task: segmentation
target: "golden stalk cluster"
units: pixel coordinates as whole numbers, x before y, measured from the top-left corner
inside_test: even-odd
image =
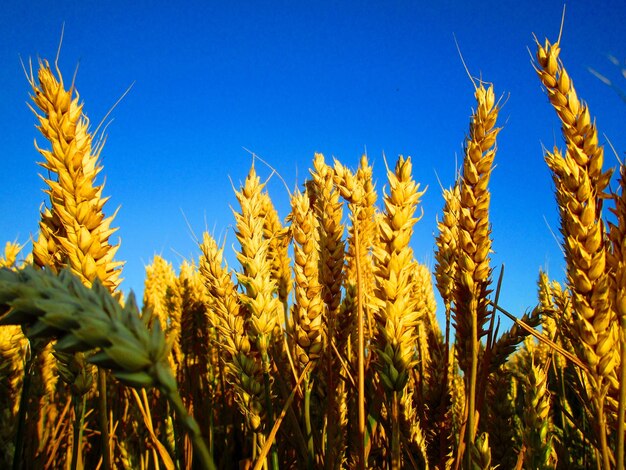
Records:
[[[357,278],[357,262],[362,272],[362,288],[366,306],[370,307],[374,286],[374,269],[371,254],[372,248],[377,241],[376,223],[375,218],[377,196],[373,179],[373,168],[363,154],[358,170],[354,172],[342,165],[339,161],[335,161],[334,170],[334,182],[339,193],[348,203],[351,224],[348,228],[347,266],[346,275],[348,282],[354,284]],[[356,246],[356,239],[355,232],[358,232],[359,246]],[[372,334],[372,328],[368,323],[368,333]]]
[[[605,229],[601,211],[602,202],[612,172],[602,172],[603,160],[603,148],[597,145],[598,137],[587,106],[579,101],[570,78],[558,59],[560,48],[558,43],[552,44],[546,41],[544,46],[538,45],[537,59],[541,68],[538,72],[550,99],[561,120],[566,146],[565,156],[557,149],[546,153],[546,161],[553,172],[557,198],[561,212],[564,245],[568,267],[568,278],[572,287],[573,307],[576,317],[577,335],[583,340],[580,344],[582,356],[593,371],[594,387],[602,388],[603,379],[609,377],[617,365],[616,344],[617,332],[610,301],[608,272],[606,265]]]
[[[73,85],[68,89],[45,61],[30,79],[39,128],[50,147],[40,148],[50,204],[42,208],[39,238],[33,244],[33,260],[19,261],[20,245],[9,242],[0,263],[0,467],[33,468],[250,468],[398,469],[403,468],[623,468],[626,403],[626,260],[626,170],[621,166],[618,193],[607,192],[611,171],[603,171],[603,151],[587,105],[579,99],[559,57],[559,43],[538,45],[536,70],[562,125],[566,150],[554,149],[544,157],[554,177],[568,278],[563,286],[541,272],[537,305],[516,317],[507,312],[492,289],[490,202],[489,182],[494,165],[499,107],[493,88],[478,82],[462,166],[453,186],[443,192],[443,215],[436,225],[434,278],[445,308],[445,331],[438,325],[431,269],[416,260],[412,240],[424,192],[414,178],[412,159],[400,156],[387,175],[387,184],[379,203],[371,162],[363,155],[356,170],[315,153],[309,179],[290,196],[290,214],[283,220],[254,166],[235,195],[236,270],[229,267],[225,250],[209,233],[202,234],[199,259],[184,261],[178,271],[159,255],[147,266],[142,310],[131,295],[124,304],[117,291],[122,263],[113,260],[118,246],[110,244],[112,218],[104,216],[103,186],[96,183],[102,141],[95,143]],[[93,363],[109,371],[121,384],[99,388],[98,398],[114,397],[111,414],[100,400],[96,407],[89,368]],[[513,318],[513,326],[500,333],[498,311]],[[94,430],[92,415],[111,416],[113,422]],[[615,221],[605,224],[601,206],[610,200]],[[55,385],[59,376],[69,389]],[[43,347],[59,358],[57,365]]]
[[[157,255],[150,265],[146,266],[146,275],[144,283],[143,308],[150,311],[153,316],[158,320],[163,331],[168,330],[168,318],[169,314],[167,301],[168,297],[168,287],[174,283],[175,273],[171,264],[162,257]]]

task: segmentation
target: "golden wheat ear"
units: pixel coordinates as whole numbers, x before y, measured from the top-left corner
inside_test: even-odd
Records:
[[[272,280],[276,283],[278,290],[278,298],[283,305],[287,305],[290,292],[292,288],[291,269],[291,260],[289,256],[289,248],[290,240],[288,228],[283,225],[271,199],[268,193],[264,192],[261,195],[261,213],[260,215],[263,220],[263,234],[265,239],[269,241],[268,251],[268,255],[271,265]]]
[[[78,95],[73,88],[66,90],[61,76],[56,77],[46,61],[41,61],[36,80],[31,76],[32,96],[35,107],[31,108],[39,120],[38,128],[49,144],[49,149],[36,147],[45,160],[41,165],[48,175],[45,179],[50,205],[42,210],[39,237],[33,244],[34,261],[39,266],[48,266],[57,271],[67,265],[89,285],[96,277],[113,292],[119,285],[122,263],[113,260],[120,245],[111,245],[109,239],[117,229],[111,227],[114,216],[104,217],[103,208],[108,198],[102,197],[103,185],[96,185],[96,178],[102,169],[98,162],[103,145],[93,145],[93,137],[89,131],[89,121],[85,115]]]
[[[145,267],[145,273],[143,302],[143,309],[150,312],[158,319],[161,324],[161,328],[165,331],[168,327],[169,322],[167,300],[167,290],[174,282],[176,276],[173,268],[171,264],[159,255],[155,255],[151,263]]]
[[[294,322],[293,336],[297,346],[296,356],[302,370],[308,362],[318,360],[323,350],[326,335],[322,323],[324,308],[322,296],[322,287],[319,281],[319,267],[320,259],[317,220],[307,194],[296,192],[292,197],[291,225],[290,229],[294,240],[294,259],[295,301],[292,311]]]
[[[222,352],[221,361],[224,367],[224,379],[230,386],[225,388],[227,399],[231,399],[236,403],[250,430],[260,431],[264,417],[262,401],[263,381],[260,357],[251,342],[246,330],[246,313],[241,304],[231,273],[224,259],[224,251],[210,234],[204,233],[200,247],[202,254],[200,258],[199,269],[208,294],[212,299],[215,317],[215,326],[219,333],[219,346]]]
[[[524,372],[524,406],[522,439],[525,448],[524,463],[529,468],[550,468],[556,463],[553,459],[551,403],[551,398],[547,380],[547,371],[543,364],[536,364],[533,352],[531,350],[531,360]]]
[[[244,292],[240,293],[240,300],[247,309],[249,313],[250,336],[257,345],[262,356],[267,356],[274,334],[274,330],[279,323],[280,303],[277,296],[277,286],[271,275],[272,271],[269,255],[269,240],[265,239],[263,229],[265,217],[262,204],[263,200],[262,192],[264,187],[253,166],[242,188],[235,193],[240,206],[240,212],[234,212],[236,220],[236,236],[241,248],[237,255],[243,269],[237,273],[238,282],[244,287]]]
[[[608,429],[605,403],[610,387],[619,388],[616,372],[620,364],[619,343],[619,328],[616,313],[611,301],[615,298],[611,288],[610,258],[608,254],[607,233],[602,213],[603,200],[607,197],[606,190],[613,171],[603,172],[603,148],[598,143],[598,134],[587,105],[578,98],[573,83],[559,58],[560,48],[559,42],[552,44],[546,39],[544,46],[537,42],[537,73],[560,120],[566,147],[564,154],[557,148],[545,154],[545,160],[552,173],[560,216],[567,270],[567,277],[572,296],[573,327],[571,340],[578,357],[584,364],[588,372],[584,374],[589,382],[589,390],[581,390],[584,396],[589,396],[591,417],[595,424],[596,436],[604,467],[608,468],[613,457],[607,435]]]

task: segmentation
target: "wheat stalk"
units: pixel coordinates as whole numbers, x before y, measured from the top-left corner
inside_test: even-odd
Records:
[[[406,267],[413,263],[413,252],[409,245],[413,230],[413,225],[419,220],[414,216],[418,203],[424,193],[412,178],[412,167],[410,158],[399,157],[394,172],[388,171],[389,193],[384,199],[385,212],[383,217],[379,219],[378,231],[380,239],[373,251],[376,287],[372,301],[375,305],[375,316],[377,331],[375,344],[377,355],[377,365],[380,379],[389,397],[389,403],[392,410],[392,441],[391,468],[399,468],[401,455],[399,429],[395,425],[400,422],[399,405],[411,371],[415,365],[414,356],[414,346],[418,340],[419,311],[415,302],[411,273]]]
[[[270,367],[271,369],[270,346],[281,339],[279,318],[280,312],[280,302],[277,296],[277,286],[271,275],[271,264],[269,256],[269,241],[263,236],[264,217],[262,192],[264,187],[252,166],[242,188],[235,193],[242,212],[233,211],[236,219],[236,233],[241,249],[237,254],[237,258],[241,264],[243,270],[237,273],[237,277],[244,290],[239,296],[241,302],[249,312],[248,325],[248,333],[260,354],[263,376],[265,403],[269,430],[273,425],[273,409],[271,400]],[[272,464],[275,470],[278,464],[275,448],[272,452]],[[264,438],[259,433],[258,438]]]
[[[454,281],[456,276],[457,264],[456,256],[458,244],[458,227],[460,204],[460,188],[459,184],[455,184],[453,188],[443,190],[443,197],[445,202],[443,210],[443,216],[442,220],[437,222],[438,234],[436,238],[435,262],[435,274],[436,284],[443,301],[447,317],[449,316],[453,297]]]
[[[495,101],[495,97],[492,86],[486,89],[481,83],[475,90],[477,105],[471,120],[469,136],[466,140],[462,172],[460,182],[460,193],[458,217],[458,245],[456,259],[457,265],[454,292],[453,318],[455,322],[458,363],[466,378],[467,410],[468,419],[466,433],[467,447],[472,453],[477,424],[476,392],[478,372],[479,346],[482,337],[487,334],[485,327],[489,319],[488,298],[491,273],[489,254],[491,250],[489,215],[490,194],[488,190],[488,185],[494,161],[496,137],[499,131],[495,126],[499,108]]]
[[[426,266],[414,260],[409,266],[411,289],[415,308],[418,313],[419,323],[417,330],[418,338],[416,350],[418,363],[416,369],[418,380],[416,393],[423,399],[425,394],[425,384],[431,380],[430,374],[432,363],[431,354],[439,354],[441,359],[445,358],[445,354],[441,354],[445,347],[436,316],[436,305],[430,271]],[[440,364],[445,372],[445,365]]]
[[[261,435],[263,422],[267,412],[263,406],[264,381],[259,352],[254,348],[246,329],[246,315],[241,303],[230,272],[223,258],[223,248],[219,248],[214,238],[205,232],[201,246],[200,269],[208,295],[212,298],[216,318],[215,325],[219,332],[220,346],[223,350],[222,361],[225,366],[225,378],[228,383],[233,385],[234,398],[249,428],[257,435]]]
[[[413,296],[420,321],[418,329],[418,340],[416,350],[418,363],[415,369],[413,393],[417,396],[417,407],[420,411],[419,417],[422,422],[429,458],[434,467],[444,465],[449,450],[451,426],[450,420],[446,416],[450,406],[450,387],[448,374],[449,356],[449,349],[441,332],[436,315],[436,305],[431,274],[427,266],[414,261],[412,268],[412,275],[411,279]]]
[[[179,338],[180,332],[180,317],[182,304],[177,297],[178,291],[175,285],[177,280],[175,272],[171,264],[159,255],[155,255],[150,264],[145,267],[144,292],[142,310],[142,316],[146,315],[152,318],[154,322],[159,322],[161,329],[165,332],[168,342],[173,346],[168,357],[168,361],[176,378],[178,375],[178,366],[182,361]],[[165,435],[170,430],[172,435],[180,433],[175,432],[173,422],[167,423],[167,418],[170,414],[167,403],[156,390],[152,395],[150,410],[158,432],[162,431]],[[172,455],[180,456],[181,450],[180,439],[167,439],[168,447]],[[127,420],[121,419],[118,427],[122,433],[129,428]],[[122,435],[117,439],[128,441],[135,438],[136,434],[131,431],[130,435]],[[144,424],[148,427],[144,414],[140,412],[140,416],[135,416],[138,421],[143,420]],[[143,406],[138,404],[135,409],[141,410]],[[186,439],[184,445],[187,446],[191,443]],[[130,397],[126,396],[126,401],[131,402]],[[122,391],[127,395],[127,390]]]
[[[373,327],[370,313],[374,287],[374,268],[371,254],[372,246],[377,243],[377,226],[375,218],[377,196],[373,179],[373,169],[364,154],[361,158],[359,168],[354,173],[335,159],[334,166],[334,183],[341,196],[349,203],[351,225],[348,229],[348,245],[347,249],[345,275],[348,285],[353,284],[357,276],[357,265],[360,266],[365,313],[367,317],[366,342],[370,339],[373,333]],[[356,246],[356,232],[358,232],[359,246]],[[353,344],[356,342],[356,334],[352,333]],[[356,324],[354,324],[354,331],[356,331]]]
[[[368,447],[364,445],[365,431],[365,375],[370,373],[370,341],[374,334],[374,328],[372,314],[372,302],[374,286],[374,268],[371,253],[373,245],[377,243],[377,226],[375,216],[377,210],[375,205],[377,197],[373,180],[373,170],[365,155],[362,155],[358,170],[354,173],[335,159],[333,179],[337,190],[348,203],[350,224],[348,230],[345,275],[346,297],[342,311],[346,316],[340,320],[342,332],[338,339],[338,346],[347,343],[347,360],[356,370],[358,389],[356,401],[358,420],[358,435],[355,439],[357,443],[359,468],[366,463]]]
[[[315,153],[310,183],[307,188],[313,202],[313,206],[318,220],[318,224],[320,252],[320,277],[323,288],[323,297],[328,309],[328,317],[329,337],[332,337],[341,302],[341,288],[344,277],[344,261],[345,243],[343,239],[345,228],[342,222],[343,214],[343,205],[339,199],[340,195],[334,184],[334,169],[326,164],[322,154]]]
[[[113,261],[119,245],[110,245],[109,238],[117,229],[110,227],[115,215],[105,218],[103,208],[108,198],[102,197],[103,185],[96,185],[96,178],[102,168],[98,162],[104,141],[92,145],[93,137],[88,129],[89,122],[73,86],[66,90],[60,72],[57,67],[57,78],[46,61],[40,61],[36,81],[31,72],[29,81],[34,93],[32,99],[41,114],[31,107],[39,122],[38,128],[50,144],[50,149],[35,146],[45,161],[40,164],[49,174],[43,178],[49,188],[45,191],[50,198],[50,207],[44,207],[41,214],[39,239],[33,243],[34,262],[40,267],[47,266],[56,271],[67,266],[89,286],[97,277],[111,291],[116,290],[120,282],[122,262]],[[106,377],[99,373],[100,415],[105,468],[109,468],[109,445],[106,404]]]
[[[602,214],[602,204],[606,188],[611,176],[611,171],[603,172],[603,148],[598,145],[597,130],[591,120],[588,106],[579,100],[572,82],[559,58],[560,48],[559,42],[552,44],[546,40],[544,45],[537,43],[537,72],[560,119],[566,146],[565,155],[555,147],[554,152],[546,152],[546,161],[553,174],[560,213],[567,269],[568,282],[572,291],[572,304],[574,315],[575,339],[572,338],[579,356],[589,369],[590,394],[603,465],[608,469],[611,456],[607,441],[607,432],[604,402],[612,382],[616,386],[615,370],[619,363],[618,342],[618,331],[615,312],[611,304],[610,278],[607,263],[606,235]]]
[[[182,359],[177,369],[177,381],[180,385],[180,392],[184,403],[201,426],[202,433],[209,438],[209,448],[213,448],[213,430],[211,426],[214,403],[219,395],[216,378],[219,369],[218,360],[214,298],[207,295],[203,278],[194,263],[184,261],[181,266],[179,275],[172,286],[173,294],[180,299],[180,332],[178,336],[178,347]],[[187,449],[184,454],[191,455],[190,442],[186,442]],[[209,403],[205,403],[207,395],[213,398]]]
[[[435,240],[436,245],[435,254],[435,267],[434,271],[436,286],[444,303],[445,313],[445,346],[447,351],[446,364],[449,364],[451,310],[452,306],[457,267],[457,256],[459,240],[458,226],[460,205],[460,187],[458,181],[452,189],[443,190],[444,205],[442,220],[437,222],[438,233]]]
[[[319,279],[320,260],[318,222],[310,202],[308,194],[297,191],[292,195],[291,202],[292,211],[289,218],[291,222],[290,228],[291,236],[294,241],[293,247],[294,253],[294,304],[292,308],[293,327],[292,336],[295,343],[295,357],[302,371],[310,361],[317,365],[325,346],[327,332],[323,324],[325,306],[322,296],[322,286]],[[313,464],[315,457],[315,452],[312,432],[310,399],[312,393],[313,381],[310,371],[304,379],[304,418],[306,435],[308,439],[309,460]]]
[[[342,222],[343,214],[343,204],[340,199],[340,195],[334,184],[334,169],[325,163],[324,156],[320,153],[315,153],[310,180],[307,185],[307,190],[313,205],[318,223],[320,260],[320,282],[322,286],[322,296],[325,306],[324,322],[327,335],[325,370],[319,377],[325,382],[327,393],[327,448],[325,454],[326,469],[340,468],[345,455],[347,419],[347,391],[343,380],[340,362],[333,348],[343,351],[343,347],[347,345],[346,337],[350,331],[343,331],[341,325],[350,324],[350,314],[341,315],[342,287],[344,283],[344,271],[346,243],[343,239],[345,228]]]
[[[488,320],[487,297],[491,274],[489,263],[489,254],[491,250],[489,215],[490,194],[487,188],[493,166],[495,151],[495,139],[500,129],[494,127],[499,109],[496,105],[492,86],[486,90],[482,85],[476,89],[475,95],[478,106],[472,118],[469,137],[466,142],[460,189],[458,228],[457,263],[454,296],[455,307],[453,313],[457,335],[457,353],[461,369],[468,374],[477,353],[476,345],[486,333],[484,328]]]
[[[145,278],[144,283],[143,306],[143,310],[149,310],[153,316],[157,318],[161,325],[163,331],[167,331],[169,320],[169,315],[167,303],[167,290],[169,286],[172,286],[176,278],[174,270],[171,264],[159,255],[155,255],[151,263],[145,267]]]
[[[378,350],[381,381],[388,392],[402,392],[407,382],[410,371],[414,366],[413,355],[413,344],[417,342],[417,329],[420,319],[412,289],[410,271],[405,268],[413,263],[413,252],[409,245],[413,230],[413,226],[418,220],[414,215],[418,204],[424,192],[419,192],[419,185],[414,182],[411,175],[411,160],[400,157],[396,165],[395,172],[388,171],[389,187],[390,192],[384,199],[385,213],[379,224],[380,243],[374,247],[373,255],[376,269],[375,314],[378,331],[376,345]]]
[[[611,243],[611,248],[607,255],[607,263],[610,267],[611,291],[612,303],[619,322],[621,331],[620,340],[620,347],[621,353],[620,358],[621,370],[619,378],[619,399],[617,417],[618,428],[617,433],[617,468],[621,470],[624,466],[624,453],[626,401],[626,286],[626,167],[622,162],[620,166],[620,175],[619,182],[620,194],[613,194],[614,206],[611,210],[617,218],[617,224],[609,223],[609,236]]]

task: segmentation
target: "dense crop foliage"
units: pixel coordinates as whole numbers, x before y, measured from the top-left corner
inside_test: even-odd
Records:
[[[158,255],[147,268],[142,309],[118,291],[123,263],[115,259],[117,246],[109,244],[114,216],[105,216],[104,186],[96,182],[102,143],[92,134],[77,92],[43,61],[31,78],[33,109],[46,144],[36,148],[42,155],[47,197],[31,255],[19,258],[23,247],[8,242],[0,262],[0,461],[2,468],[272,468],[391,468],[528,468],[624,468],[624,411],[626,407],[626,166],[621,165],[617,192],[608,190],[613,171],[604,169],[603,152],[589,107],[580,99],[559,57],[559,43],[537,44],[535,69],[562,126],[564,147],[546,151],[545,160],[553,177],[568,275],[563,286],[539,272],[536,308],[516,318],[499,305],[497,272],[491,264],[490,177],[496,159],[499,103],[493,86],[478,82],[461,168],[454,186],[443,191],[443,207],[437,232],[434,273],[416,260],[411,244],[414,225],[419,222],[423,190],[413,178],[411,158],[400,156],[388,172],[383,192],[377,191],[366,155],[355,170],[316,154],[307,181],[290,196],[290,214],[282,221],[254,164],[236,194],[238,205],[233,209],[237,266],[228,266],[222,243],[206,232],[199,242],[199,259],[184,262],[178,270]],[[434,287],[438,288],[445,310],[445,326],[437,323]],[[497,332],[498,314],[514,318],[509,331]]]

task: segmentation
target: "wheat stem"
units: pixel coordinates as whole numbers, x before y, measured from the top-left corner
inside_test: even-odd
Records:
[[[476,387],[478,363],[478,355],[479,351],[478,346],[478,328],[476,315],[472,315],[471,318],[471,363],[469,379],[468,410],[468,421],[466,450],[467,448],[470,452],[466,452],[466,460],[468,467],[471,463],[471,450],[474,444],[475,432],[475,415],[476,409],[475,405],[476,393]],[[471,306],[470,311],[474,310]]]
[[[391,440],[391,470],[399,470],[401,467],[401,457],[400,434],[400,395],[403,392],[392,391],[391,408],[392,433]]]
[[[358,395],[357,399],[358,407],[358,470],[364,470],[366,466],[365,443],[365,364],[364,325],[363,302],[363,285],[360,258],[360,245],[358,224],[356,222],[357,214],[354,214],[353,221],[354,238],[355,260],[357,279],[356,285],[357,289],[357,310],[358,360]]]
[[[620,316],[620,322],[621,332],[620,336],[621,358],[620,386],[619,393],[619,398],[617,418],[618,420],[617,443],[617,470],[624,470],[624,451],[625,429],[626,401],[626,316]]]
[[[312,172],[312,178],[307,184],[307,190],[314,200],[313,204],[318,222],[320,253],[320,282],[322,286],[322,294],[325,305],[323,324],[326,328],[327,345],[325,352],[324,375],[327,389],[326,418],[325,468],[329,470],[337,468],[341,463],[346,450],[345,433],[346,429],[345,410],[341,403],[347,394],[344,384],[341,380],[341,366],[333,351],[340,339],[339,320],[341,305],[342,289],[344,285],[345,243],[343,239],[344,227],[342,222],[343,204],[340,200],[340,195],[333,181],[334,177],[334,169],[326,164],[322,153],[315,153]]]
[[[311,421],[311,399],[312,385],[307,376],[304,381],[303,388],[304,386],[304,404],[305,436],[307,440],[308,457],[307,468],[312,468],[315,461],[315,453],[314,444]]]
[[[26,415],[28,404],[28,399],[30,395],[32,380],[32,369],[37,357],[37,352],[32,350],[30,356],[26,362],[24,369],[24,378],[22,386],[22,391],[20,399],[20,405],[18,415],[17,427],[15,441],[15,446],[12,470],[20,470],[23,459],[23,444],[24,440]]]
[[[277,431],[288,411],[292,409],[291,406],[296,393],[301,383],[308,374],[313,363],[307,363],[299,378],[297,378],[296,383],[286,401],[278,417],[268,435],[268,437],[260,452],[259,458],[256,463],[253,470],[259,470],[263,467],[265,456],[266,456],[271,444],[274,442]]]
[[[71,469],[76,470],[80,460],[82,462],[82,457],[79,457],[79,453],[81,449],[82,445],[83,429],[87,394],[83,395],[80,403],[76,403],[77,396],[73,394],[72,400],[74,401],[75,412],[77,416],[74,421],[74,431],[72,447],[72,460]],[[81,464],[82,469],[82,463]]]
[[[98,397],[99,417],[99,421],[101,436],[103,467],[106,470],[112,469],[111,460],[111,454],[109,430],[107,407],[107,388],[106,371],[101,368],[98,368]]]
[[[262,355],[263,369],[265,396],[265,404],[267,416],[267,425],[270,430],[274,424],[274,414],[271,396],[270,373],[269,375],[270,362],[269,355],[266,353]],[[275,443],[273,443],[271,449],[271,464],[273,470],[279,470],[278,453]]]
[[[166,396],[176,413],[181,424],[191,439],[195,452],[199,459],[204,470],[217,470],[202,436],[198,425],[194,419],[188,414],[177,389],[173,389],[166,392]]]

